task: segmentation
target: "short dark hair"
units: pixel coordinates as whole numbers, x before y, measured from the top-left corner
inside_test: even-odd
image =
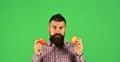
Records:
[[[58,22],[63,21],[64,21],[66,25],[66,21],[64,17],[60,14],[56,14],[54,15],[50,18],[49,23],[53,20]]]

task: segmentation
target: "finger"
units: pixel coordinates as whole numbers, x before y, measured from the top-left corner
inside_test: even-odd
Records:
[[[82,42],[82,39],[81,38],[77,38],[76,41]]]
[[[35,47],[37,49],[41,49],[42,47],[42,45],[38,44],[36,44]]]
[[[39,40],[35,40],[35,44],[37,44],[37,41]]]
[[[78,45],[82,45],[82,44],[79,40],[75,45],[77,46]]]
[[[41,50],[42,49],[42,45],[40,44],[38,44],[37,48]]]
[[[38,54],[39,56],[41,53],[41,51],[39,51]]]
[[[35,51],[36,49],[40,49],[41,50],[42,49],[42,45],[38,44],[35,44],[34,47]]]
[[[38,49],[35,49],[34,53],[35,51],[35,54],[40,55],[38,54],[42,51]]]
[[[79,49],[83,49],[83,46],[79,44],[80,45],[75,45],[75,48]]]
[[[76,45],[75,48],[82,48],[82,45]]]
[[[82,40],[79,38],[75,40],[77,41],[76,45],[80,45],[78,44],[82,45]]]
[[[36,51],[35,53],[36,55],[40,55],[40,52],[42,51]]]

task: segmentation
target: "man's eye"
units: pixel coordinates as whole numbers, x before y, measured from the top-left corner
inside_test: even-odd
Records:
[[[54,27],[53,25],[53,29],[56,29],[55,25]]]
[[[60,30],[64,28],[65,27],[60,27]]]

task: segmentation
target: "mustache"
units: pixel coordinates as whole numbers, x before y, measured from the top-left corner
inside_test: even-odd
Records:
[[[55,37],[58,36],[62,37],[64,35],[59,34],[55,34],[51,37]]]

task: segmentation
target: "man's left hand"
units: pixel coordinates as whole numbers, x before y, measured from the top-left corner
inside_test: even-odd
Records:
[[[82,55],[82,51],[83,47],[82,44],[82,40],[80,38],[76,38],[74,41],[78,42],[75,44],[75,51],[78,56],[81,55]]]

